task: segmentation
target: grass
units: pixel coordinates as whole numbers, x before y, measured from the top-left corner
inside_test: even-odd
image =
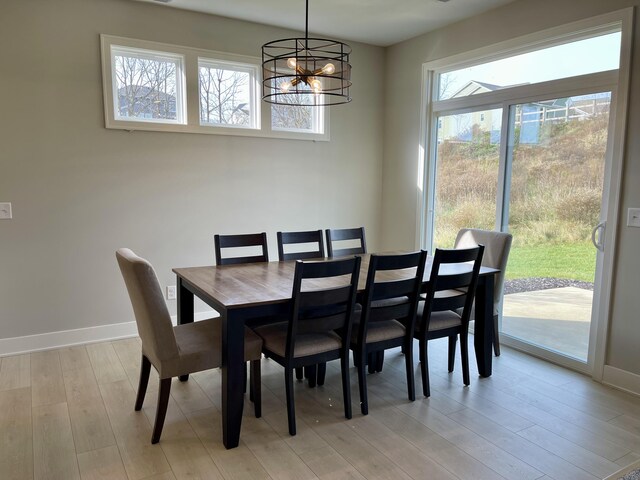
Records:
[[[581,242],[566,244],[544,244],[512,247],[509,257],[506,275],[506,279],[512,279],[538,277],[547,277],[569,279],[593,282],[594,278],[596,255],[596,250],[590,242]]]

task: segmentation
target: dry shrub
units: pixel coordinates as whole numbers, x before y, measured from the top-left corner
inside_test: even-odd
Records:
[[[509,210],[509,227],[514,236],[514,241],[524,245],[581,242],[588,238],[599,216],[603,181],[608,115],[568,123],[546,124],[541,131],[542,142],[536,145],[519,144],[514,147]],[[496,194],[499,157],[498,145],[491,145],[488,140],[477,143],[446,141],[438,146],[438,178],[436,205],[436,246],[452,247],[458,229],[468,227],[493,229],[495,221]]]
[[[489,205],[472,202],[466,202],[457,206],[450,218],[452,226],[457,230],[471,226],[478,228],[493,229],[495,224],[495,202]]]
[[[579,190],[572,193],[559,201],[556,210],[558,218],[565,221],[570,221],[594,225],[598,222],[601,208],[601,195],[600,191],[594,190]]]

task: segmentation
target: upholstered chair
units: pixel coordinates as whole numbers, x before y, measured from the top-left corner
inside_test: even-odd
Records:
[[[172,378],[221,366],[221,320],[217,318],[173,326],[155,271],[150,263],[137,255],[129,249],[121,248],[115,253],[132,304],[139,334],[142,342],[142,360],[139,384],[135,406],[136,411],[141,410],[146,392],[151,366],[157,371],[160,379],[160,387],[155,422],[151,441],[154,445],[160,440],[169,398]],[[251,362],[251,397],[254,402],[256,418],[260,416],[261,402],[260,365],[262,340],[248,328],[245,331],[245,360]]]
[[[500,356],[499,327],[499,318],[502,312],[502,306],[505,275],[507,264],[512,242],[512,235],[507,233],[477,229],[461,229],[458,234],[453,248],[469,248],[480,244],[485,246],[485,249],[482,262],[482,266],[499,269],[500,271],[494,278],[494,308],[493,317],[494,339],[494,352],[496,356]],[[475,319],[475,310],[473,309],[471,315],[471,320]]]

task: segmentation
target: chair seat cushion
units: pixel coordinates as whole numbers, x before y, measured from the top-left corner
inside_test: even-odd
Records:
[[[396,320],[388,320],[390,321],[369,322],[367,330],[366,343],[373,343],[397,338],[401,338],[405,336],[405,326]],[[356,346],[358,333],[360,326],[358,322],[353,325],[353,333],[351,339],[351,344]]]
[[[173,330],[178,348],[178,358],[161,362],[157,366],[161,378],[167,378],[214,368],[220,367],[222,362],[221,353],[221,318],[216,318],[175,326]],[[261,358],[262,339],[249,329],[245,327],[245,361],[257,360]]]
[[[463,325],[461,318],[456,312],[450,311],[440,311],[438,312],[432,312],[431,315],[429,325],[429,331],[435,331]],[[416,329],[419,333],[421,327],[424,308],[424,302],[419,302],[416,325]]]
[[[318,333],[298,334],[296,337],[294,351],[294,357],[303,357],[340,349],[342,345],[340,336],[332,332],[327,333]],[[287,338],[288,322],[281,322],[279,323],[263,326],[255,329],[255,331],[262,339],[264,343],[264,349],[277,355],[283,357],[285,356],[286,342]]]

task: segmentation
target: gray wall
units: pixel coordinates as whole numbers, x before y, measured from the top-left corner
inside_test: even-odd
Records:
[[[176,284],[171,267],[213,264],[213,233],[269,232],[272,258],[276,258],[275,231],[365,225],[372,249],[379,245],[383,132],[383,78],[368,73],[383,71],[384,49],[353,43],[353,103],[331,109],[331,142],[318,142],[226,136],[108,130],[104,128],[99,39],[101,33],[256,56],[264,42],[293,35],[286,30],[126,0],[3,0],[0,4],[0,89],[2,114],[0,118],[0,200],[13,202],[14,220],[0,222],[0,338],[5,338],[130,321],[134,320],[115,259],[114,249],[126,245],[150,260],[156,267],[162,285]]]
[[[419,137],[421,67],[424,62],[431,61],[596,15],[640,4],[638,0],[521,0],[490,12],[390,47],[386,50],[387,74],[385,97],[385,159],[383,167],[382,246],[386,249],[405,249],[415,247],[418,190],[416,179]],[[635,133],[640,131],[640,22],[636,20],[630,99],[628,132],[623,176],[617,250],[618,255],[614,267],[614,287],[607,364],[640,375],[640,288],[640,229],[626,228],[626,208],[640,206],[640,138]]]

